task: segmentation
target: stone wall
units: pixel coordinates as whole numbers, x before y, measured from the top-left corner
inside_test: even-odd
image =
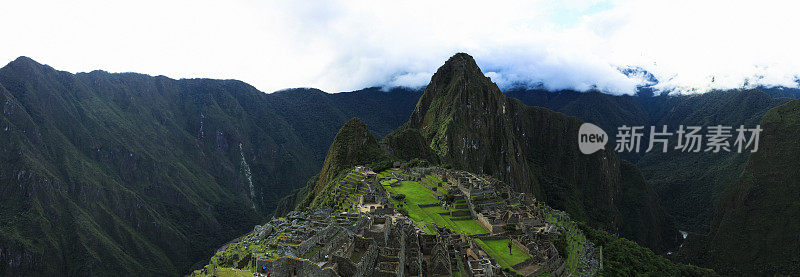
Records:
[[[378,258],[379,252],[377,243],[373,241],[364,255],[363,255],[361,260],[358,265],[358,269],[355,276],[360,277],[369,277],[373,276],[373,273],[375,268],[376,262]]]
[[[356,266],[348,259],[337,256],[333,256],[330,261],[335,264],[335,269],[339,276],[354,276],[357,270]]]
[[[309,252],[310,250],[319,245],[324,244],[335,234],[339,231],[337,226],[332,224],[327,227],[309,238],[296,247],[296,253],[301,256]]]
[[[272,276],[298,276],[321,277],[336,277],[340,276],[331,268],[321,268],[308,260],[291,257],[283,257],[275,260],[257,261],[257,268],[260,273],[268,273]]]
[[[515,239],[511,239],[512,244],[513,244],[519,248],[526,254],[530,255],[530,250],[524,245]]]
[[[494,233],[493,227],[489,221],[482,213],[478,213],[477,216],[477,221],[480,225],[486,229],[491,233]]]

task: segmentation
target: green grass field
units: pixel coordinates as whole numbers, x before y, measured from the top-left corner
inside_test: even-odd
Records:
[[[391,193],[398,193],[406,195],[407,202],[417,204],[435,204],[439,202],[434,196],[434,192],[423,185],[417,182],[409,181],[400,181],[400,187],[388,187],[387,189]]]
[[[447,220],[453,223],[451,229],[458,231],[463,232],[470,234],[485,234],[489,232],[474,220],[451,220],[448,218]],[[452,225],[445,225],[449,227]]]
[[[425,232],[433,235],[437,232],[428,224],[433,223],[441,227],[446,227],[454,231],[472,234],[484,234],[489,232],[474,220],[452,220],[451,215],[442,215],[438,214],[450,211],[439,206],[420,208],[418,204],[435,204],[439,202],[435,196],[437,193],[417,182],[411,181],[400,181],[400,186],[396,187],[384,186],[391,195],[402,194],[406,195],[406,203],[399,207],[400,201],[392,198],[391,200],[399,209],[403,209],[407,211],[410,218]]]
[[[509,253],[508,243],[510,239],[492,240],[483,241],[479,239],[475,239],[478,244],[491,256],[504,268],[509,268],[524,261],[531,257],[524,253],[521,249],[512,244],[511,253]]]

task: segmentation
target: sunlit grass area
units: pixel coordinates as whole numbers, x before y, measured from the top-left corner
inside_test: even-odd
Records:
[[[478,244],[504,268],[509,268],[524,261],[531,257],[526,254],[518,247],[512,244],[509,252],[509,239],[491,240],[487,240],[475,239]]]
[[[453,217],[448,214],[439,214],[442,213],[449,213],[450,210],[437,206],[421,208],[417,205],[436,204],[440,201],[435,197],[439,194],[422,184],[414,181],[400,181],[398,186],[393,187],[388,185],[389,183],[384,183],[386,190],[393,196],[391,201],[393,201],[398,209],[407,211],[408,215],[421,229],[427,233],[432,234],[436,233],[435,229],[429,224],[434,223],[438,226],[442,227],[446,227],[456,232],[471,234],[484,234],[489,232],[481,226],[473,219],[461,220],[453,220]],[[400,194],[405,195],[405,204],[395,197],[393,197]]]

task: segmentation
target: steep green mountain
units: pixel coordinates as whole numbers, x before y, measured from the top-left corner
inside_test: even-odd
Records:
[[[632,96],[617,96],[592,92],[583,93],[572,91],[549,92],[538,90],[511,90],[507,95],[521,100],[528,105],[546,107],[596,124],[613,136],[618,126],[658,126],[667,125],[673,132],[680,126],[704,126],[717,125],[738,126],[743,124],[750,127],[755,126],[766,111],[786,102],[787,98],[773,98],[767,93],[759,89],[747,90],[716,91],[698,95],[655,96],[643,94]],[[701,233],[708,232],[714,205],[725,188],[735,180],[747,159],[747,153],[683,153],[679,151],[664,153],[657,151],[645,153],[649,140],[645,135],[642,141],[641,153],[620,153],[620,157],[635,163],[642,171],[646,181],[654,187],[665,208],[676,220],[681,229]]]
[[[708,231],[715,205],[725,189],[733,183],[745,165],[749,152],[691,153],[672,151],[665,153],[655,151],[643,155],[637,164],[644,174],[647,180],[656,190],[669,211],[686,230],[704,233]],[[679,125],[690,126],[707,126],[720,125],[737,127],[741,125],[751,128],[758,124],[764,114],[770,109],[786,102],[787,99],[775,99],[760,90],[740,90],[742,91],[713,92],[691,97],[674,105],[670,112],[653,124],[654,126],[669,125],[671,130],[677,130]],[[676,140],[670,142],[676,144]]]
[[[686,248],[681,250],[680,255],[683,260],[714,268],[720,273],[728,275],[800,275],[800,220],[800,164],[800,100],[795,100],[770,110],[765,114],[761,122],[762,131],[758,151],[750,155],[744,168],[732,186],[728,187],[717,205],[710,234],[706,236],[690,235]]]
[[[450,58],[434,75],[409,120],[396,133],[417,130],[442,162],[463,170],[493,175],[514,186],[518,191],[532,193],[555,208],[567,211],[575,219],[588,222],[593,226],[629,237],[660,252],[677,246],[679,237],[671,219],[664,211],[651,189],[637,174],[635,167],[628,167],[611,151],[603,151],[590,155],[580,153],[577,146],[577,131],[582,121],[544,108],[526,106],[518,100],[506,97],[490,79],[485,77],[471,56],[461,53]],[[647,201],[627,201],[627,197],[651,200]],[[402,147],[387,141],[390,149]],[[424,149],[418,149],[417,153],[426,153]]]
[[[4,192],[1,197],[0,273],[14,275],[44,274],[61,275],[178,275],[210,253],[212,247],[242,233],[272,210],[279,196],[288,192],[309,177],[314,169],[310,151],[301,147],[300,139],[287,124],[268,107],[265,94],[242,82],[213,80],[177,80],[136,74],[111,74],[99,71],[77,74],[61,72],[22,56],[0,70],[3,111],[2,115],[0,185]]]
[[[389,163],[392,159],[387,153],[383,151],[375,138],[370,132],[362,121],[357,118],[353,118],[343,125],[337,134],[329,149],[320,173],[311,180],[308,185],[314,185],[308,188],[304,195],[300,196],[301,201],[296,205],[300,207],[317,207],[328,204],[331,199],[331,187],[335,180],[339,179],[348,171],[357,165],[367,165],[379,163]]]
[[[0,187],[4,193],[0,199],[0,274],[7,275],[179,275],[208,256],[214,247],[242,233],[271,214],[282,197],[303,184],[319,170],[337,128],[353,115],[364,116],[374,130],[393,130],[404,122],[421,92],[399,89],[384,91],[372,89],[334,94],[308,90],[285,91],[267,95],[240,81],[197,79],[176,80],[133,73],[113,74],[101,71],[73,74],[56,70],[21,56],[0,70],[0,104],[3,112],[0,122]]]

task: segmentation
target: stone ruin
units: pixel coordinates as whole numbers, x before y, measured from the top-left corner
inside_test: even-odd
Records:
[[[252,242],[266,244],[269,248],[268,253],[255,253],[239,260],[239,266],[251,263],[261,273],[269,273],[275,276],[447,276],[462,269],[469,276],[503,276],[507,274],[491,256],[475,241],[476,237],[484,240],[507,239],[531,258],[513,266],[514,270],[527,276],[534,276],[546,272],[565,273],[564,261],[552,243],[560,229],[546,222],[544,214],[554,212],[528,195],[515,193],[507,186],[495,179],[460,171],[430,168],[426,169],[411,169],[406,172],[393,172],[392,176],[402,181],[434,174],[447,181],[456,198],[447,203],[461,214],[450,214],[453,218],[471,217],[491,233],[482,235],[466,235],[431,223],[436,234],[426,234],[408,218],[390,209],[358,209],[356,213],[326,207],[312,211],[292,211],[286,217],[255,228],[249,238]],[[350,184],[346,188],[351,194],[349,199],[341,198],[342,203],[350,202],[356,208],[388,202],[388,194],[376,180],[371,180],[369,167],[358,167],[351,171],[348,182],[362,182],[356,185]],[[506,230],[507,223],[516,226],[516,230]],[[443,199],[437,205],[446,206]]]

